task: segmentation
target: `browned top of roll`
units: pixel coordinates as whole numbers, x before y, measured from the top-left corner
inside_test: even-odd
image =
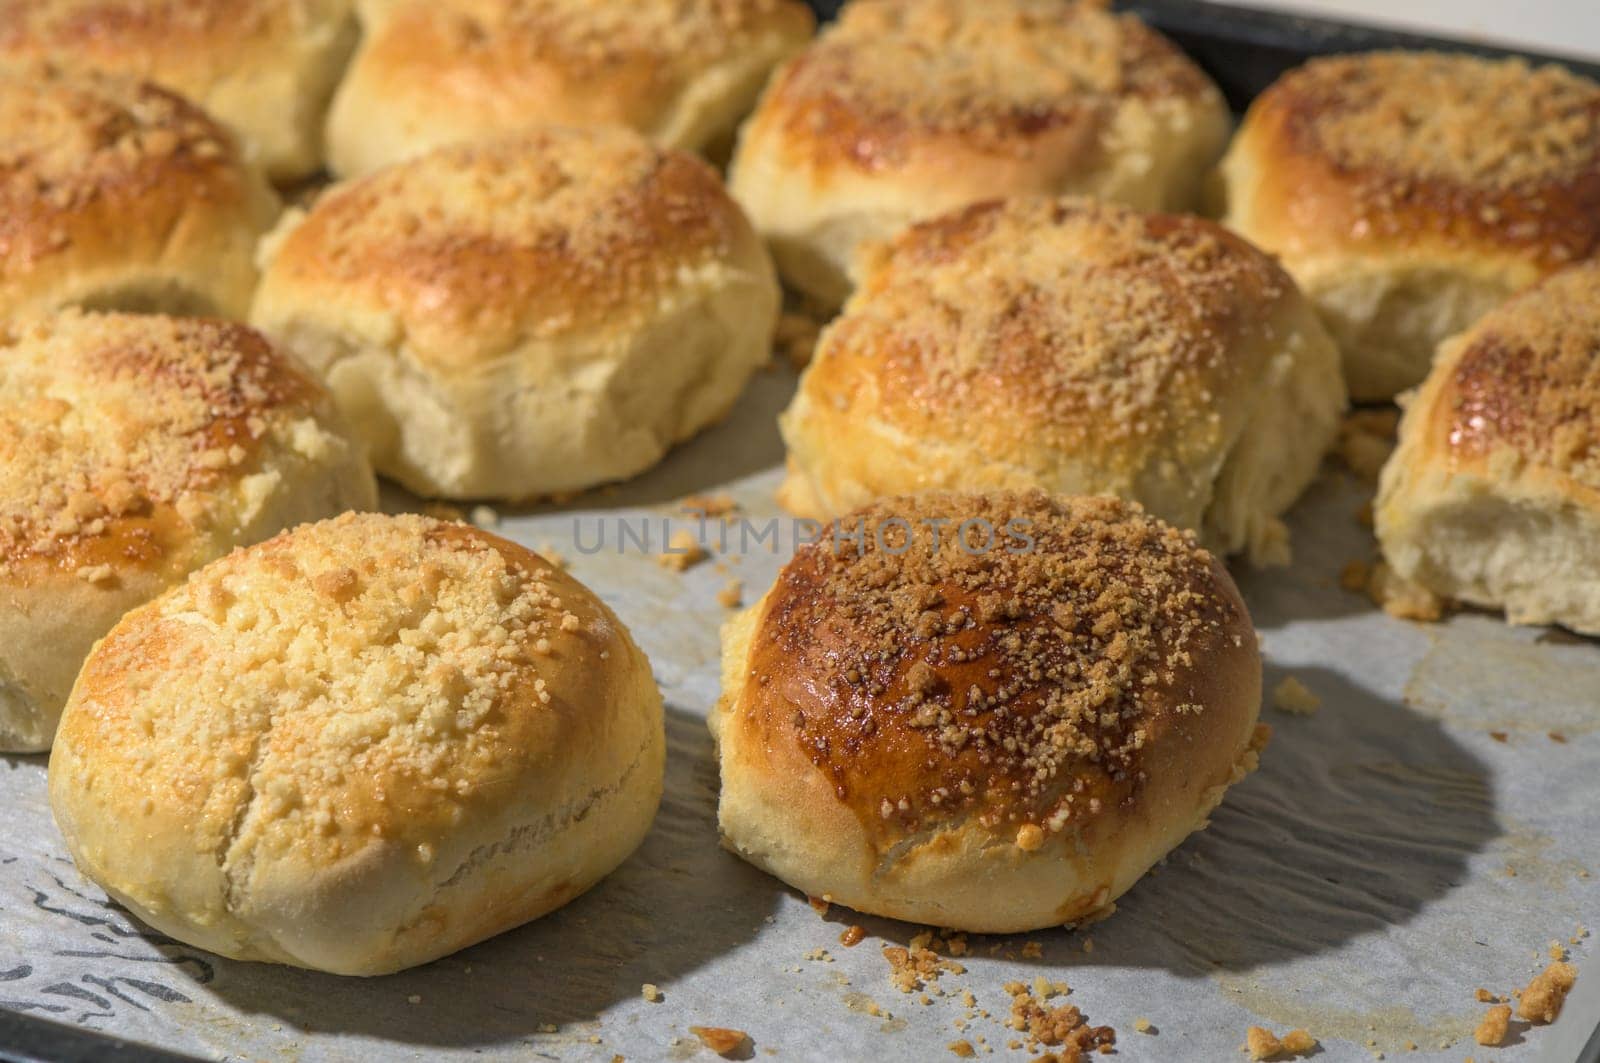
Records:
[[[918,139],[952,133],[989,152],[1026,152],[1028,143],[1042,133],[1074,129],[1088,150],[1123,100],[1214,96],[1216,90],[1202,72],[1172,44],[1132,16],[1111,14],[1098,4],[1065,0],[854,0],[812,46],[781,72],[763,106],[763,115],[783,123],[788,150],[814,161],[871,170],[896,164]]]
[[[910,227],[864,263],[862,284],[844,313],[825,334],[804,387],[814,400],[832,393],[852,394],[863,378],[875,381],[881,417],[921,438],[970,440],[990,453],[1020,461],[1042,452],[1093,454],[1101,468],[1142,468],[1156,449],[1186,460],[1214,449],[1226,426],[1218,412],[1271,354],[1270,344],[1246,343],[1282,300],[1299,297],[1292,283],[1271,259],[1221,227],[1194,217],[1151,214],[1087,199],[1021,198],[979,205]]]
[[[1457,456],[1483,458],[1502,445],[1514,448],[1523,458],[1563,474],[1589,488],[1600,491],[1600,262],[1591,262],[1565,269],[1490,313],[1467,336],[1451,365],[1441,402],[1435,404],[1438,432]]]
[[[1146,750],[1203,725],[1209,705],[1222,712],[1256,659],[1250,620],[1226,571],[1187,534],[1145,516],[1137,506],[1110,498],[1055,499],[1036,493],[969,496],[935,494],[888,500],[843,519],[843,528],[861,530],[860,543],[827,537],[798,551],[769,596],[754,639],[744,710],[766,743],[797,742],[871,834],[897,836],[971,813],[990,825],[1020,821],[1049,823],[1053,831],[1136,797],[1145,780]]]
[[[231,322],[69,311],[50,318],[9,326],[0,335],[0,573],[28,559],[59,568],[98,564],[155,566],[163,561],[166,546],[206,513],[205,493],[250,472],[268,430],[325,408],[324,392],[291,360],[278,353],[254,330]]]
[[[228,135],[197,107],[154,85],[115,75],[67,73],[52,66],[25,64],[0,68],[0,292],[82,238],[93,244],[105,244],[104,230],[121,222],[140,232],[148,225],[174,227],[186,214],[253,197],[256,193]]]
[[[282,241],[264,279],[262,295],[294,291],[394,313],[426,357],[445,362],[470,358],[501,335],[526,330],[552,335],[585,323],[610,320],[649,307],[688,270],[733,250],[749,227],[711,167],[687,153],[659,149],[629,130],[546,128],[504,139],[446,147],[331,189]]]
[[[1587,255],[1600,246],[1600,85],[1554,64],[1535,68],[1521,59],[1492,60],[1457,54],[1395,51],[1319,58],[1284,76],[1254,102],[1239,136],[1255,150],[1266,177],[1253,213],[1282,224],[1281,241],[1312,254],[1325,233],[1348,239],[1440,239],[1526,248],[1552,267]]]

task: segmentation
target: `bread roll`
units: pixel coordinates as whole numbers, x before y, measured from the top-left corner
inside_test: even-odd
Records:
[[[1067,923],[1101,912],[1206,818],[1230,785],[1255,767],[1261,669],[1251,621],[1226,570],[1192,539],[1121,501],[1003,493],[892,498],[839,520],[837,532],[799,550],[762,601],[724,628],[723,693],[710,720],[721,763],[720,827],[728,848],[804,892],[874,914],[972,932],[1018,932]]]
[[[65,306],[244,316],[256,281],[254,245],[277,215],[278,202],[258,172],[241,160],[228,135],[196,108],[154,85],[118,76],[65,73],[52,66],[0,66],[0,321]],[[0,10],[0,40],[7,33]]]
[[[1442,53],[1383,52],[1318,59],[1290,73],[1254,101],[1221,168],[1227,224],[1278,256],[1316,305],[1342,351],[1351,394],[1361,400],[1386,399],[1422,380],[1438,342],[1462,330],[1509,295],[1555,269],[1600,250],[1600,85],[1557,67]]]
[[[1600,261],[1561,271],[1487,315],[1465,335],[1448,341],[1402,420],[1399,445],[1384,469],[1374,519],[1384,555],[1396,575],[1439,596],[1503,611],[1514,624],[1556,623],[1586,634],[1600,634]]]
[[[323,112],[357,35],[350,0],[0,0],[0,62],[38,58],[77,69],[113,72],[153,81],[197,103],[236,134],[250,160],[260,164],[275,181],[309,176],[321,166],[320,136]]]
[[[205,320],[69,313],[0,327],[0,752],[48,750],[72,682],[91,646],[125,613],[236,546],[259,541],[288,526],[355,508],[376,504],[373,475],[361,451],[344,437],[325,392],[300,368],[243,325]]]
[[[1039,487],[1060,494],[1113,493],[1138,501],[1162,520],[1200,531],[1207,546],[1225,553],[1248,549],[1257,560],[1281,559],[1287,540],[1278,518],[1314,476],[1345,404],[1336,351],[1296,286],[1268,257],[1219,227],[1193,217],[1141,214],[1125,207],[1083,199],[1026,198],[969,207],[913,226],[863,260],[862,286],[820,340],[794,400],[780,420],[790,468],[779,499],[799,515],[825,519],[879,497],[924,490]]]
[[[642,841],[661,795],[664,749],[662,704],[647,661],[613,614],[583,586],[523,547],[470,527],[419,518],[353,514],[296,529],[210,565],[185,584],[126,617],[90,656],[67,708],[50,766],[51,806],[79,869],[142,920],[164,934],[222,955],[356,975],[380,974],[427,962],[548,912],[577,896],[618,865]]]
[[[290,215],[271,239],[251,320],[322,373],[383,472],[424,496],[518,498],[575,490],[635,474],[728,410],[755,368],[768,360],[780,293],[765,250],[710,168],[687,154],[660,150],[623,128],[551,129],[496,141],[448,147],[329,190],[307,215]]]
[[[327,139],[331,169],[344,176],[360,174],[443,144],[506,134],[545,124],[581,126],[612,124],[634,128],[662,146],[726,155],[736,123],[749,111],[773,67],[808,41],[815,19],[800,0],[389,0],[362,6],[365,39],[338,92],[329,116]]]
[[[827,307],[841,304],[853,285],[852,258],[864,242],[888,237],[910,222],[992,197],[1080,192],[1146,209],[1188,209],[1195,205],[1205,172],[1222,151],[1230,123],[1225,101],[1210,80],[1172,44],[1132,16],[1109,13],[1098,3],[1069,0],[854,0],[812,46],[780,70],[745,128],[730,172],[730,187],[770,243],[785,281]]]

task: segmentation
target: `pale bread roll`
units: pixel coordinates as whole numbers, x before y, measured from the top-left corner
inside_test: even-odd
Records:
[[[278,215],[278,201],[257,170],[244,162],[229,135],[197,108],[155,85],[121,76],[65,72],[51,65],[0,65],[0,268],[0,320],[67,306],[244,317],[256,282],[254,246]]]
[[[661,793],[664,751],[662,703],[648,663],[614,615],[583,586],[523,547],[465,525],[368,513],[307,525],[221,560],[122,621],[92,654],[73,693],[50,765],[51,806],[78,868],[129,910],[163,934],[226,956],[356,975],[382,974],[429,961],[539,916],[580,894],[627,858],[651,823]]]
[[[156,82],[202,107],[237,135],[248,159],[261,165],[274,180],[286,181],[308,176],[321,167],[321,125],[328,101],[358,35],[349,0],[0,0],[0,61],[40,59],[75,69],[119,73]]]
[[[347,438],[326,393],[306,371],[245,326],[210,320],[68,313],[0,327],[0,752],[48,750],[63,705],[86,654],[122,615],[236,546],[261,541],[288,526],[376,504],[375,481],[361,448]]]
[[[1380,52],[1317,59],[1287,74],[1253,102],[1220,170],[1226,223],[1279,258],[1319,309],[1342,353],[1351,394],[1358,400],[1387,399],[1424,379],[1437,344],[1467,327],[1506,297],[1550,272],[1600,250],[1600,85],[1553,65],[1535,68],[1520,59],[1490,60],[1460,54]]]
[[[742,133],[730,172],[730,187],[770,243],[785,281],[824,306],[837,307],[850,291],[855,253],[864,243],[888,237],[908,223],[984,199],[1024,194],[1090,194],[1149,210],[1194,208],[1206,173],[1223,150],[1231,120],[1219,90],[1179,49],[1131,15],[1113,14],[1097,3],[1068,0],[853,0],[816,42],[778,72]]]
[[[779,495],[785,507],[802,516],[826,519],[876,498],[931,489],[1041,488],[1057,494],[1117,494],[1137,501],[1162,520],[1197,531],[1218,552],[1247,551],[1257,561],[1283,560],[1288,542],[1280,517],[1314,477],[1345,405],[1337,351],[1291,280],[1270,258],[1219,226],[1190,216],[1141,214],[1127,207],[1084,199],[1020,198],[968,208],[914,225],[864,260],[861,287],[821,337],[795,398],[780,420],[790,469]]]
[[[726,157],[736,124],[748,113],[773,67],[809,40],[815,19],[800,0],[386,0],[361,7],[366,34],[330,110],[327,133],[330,169],[350,177],[444,144],[507,134],[546,124],[582,126],[609,124],[631,127],[663,146]]]
[[[1586,634],[1600,634],[1600,263],[1590,262],[1556,274],[1487,315],[1467,333],[1444,344],[1429,377],[1404,411],[1398,447],[1383,470],[1374,521],[1385,558],[1397,576],[1439,597],[1504,611],[1513,624],[1558,624]]]
[[[765,250],[708,165],[685,153],[657,149],[628,129],[548,129],[488,142],[451,146],[329,189],[305,215],[290,215],[271,238],[251,320],[322,374],[372,452],[375,467],[420,494],[459,498],[522,498],[575,490],[637,474],[729,409],[756,368],[768,360],[780,293]]]
[[[840,529],[858,534],[802,547],[761,602],[725,626],[722,694],[710,720],[721,763],[720,828],[728,848],[800,890],[865,912],[962,931],[1008,933],[1061,925],[1102,913],[1152,865],[1205,822],[1227,789],[1256,765],[1261,668],[1251,621],[1226,570],[1192,539],[1120,501],[999,492],[986,495],[933,494],[885,501],[840,519]]]

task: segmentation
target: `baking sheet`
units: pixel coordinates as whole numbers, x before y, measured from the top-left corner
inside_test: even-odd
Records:
[[[712,1060],[687,1027],[732,1026],[750,1033],[756,1059],[948,1059],[952,1040],[984,1038],[996,1058],[1031,1058],[1006,1048],[1007,980],[1063,980],[1091,1023],[1116,1026],[1121,1058],[1184,1061],[1237,1059],[1247,1026],[1307,1027],[1323,1044],[1319,1059],[1535,1060],[1555,1029],[1520,1029],[1497,1051],[1472,1044],[1478,986],[1504,993],[1544,966],[1550,941],[1567,942],[1600,912],[1600,881],[1588,874],[1600,832],[1595,799],[1600,750],[1600,654],[1591,642],[1469,613],[1435,626],[1392,620],[1336,585],[1342,564],[1368,555],[1371,540],[1355,516],[1369,489],[1332,467],[1293,514],[1295,567],[1237,575],[1264,639],[1268,689],[1291,673],[1323,699],[1311,717],[1263,712],[1277,732],[1258,773],[1233,790],[1211,823],[1136,886],[1110,919],[1083,930],[977,939],[928,1005],[893,988],[881,949],[923,929],[834,909],[822,918],[800,896],[718,848],[714,825],[716,770],[703,720],[717,693],[719,592],[736,577],[750,602],[770,583],[790,546],[716,557],[679,575],[639,550],[591,552],[603,522],[650,520],[658,549],[662,519],[693,527],[676,502],[689,493],[728,491],[756,525],[780,515],[771,498],[782,450],[773,421],[795,384],[787,368],[760,374],[731,418],[634,483],[534,514],[503,514],[498,531],[534,547],[553,546],[617,610],[651,658],[666,698],[669,759],[663,808],[643,848],[599,887],[552,916],[419,970],[368,981],[223,960],[145,931],[75,872],[49,819],[43,757],[0,759],[0,1006],[209,1058],[230,1060],[547,1059]],[[964,988],[993,1016],[961,1029]],[[1584,986],[1593,940],[1570,946]],[[1560,1025],[1593,1027],[1595,1016],[1570,1007]],[[852,949],[837,940],[851,922],[870,933]],[[644,982],[661,987],[659,1003],[641,999]]]

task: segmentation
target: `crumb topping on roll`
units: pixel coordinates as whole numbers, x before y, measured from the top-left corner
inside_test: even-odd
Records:
[[[1255,652],[1241,643],[1249,618],[1224,572],[1192,536],[1144,516],[1137,506],[1110,498],[1065,499],[1035,493],[977,496],[929,495],[885,501],[843,520],[851,539],[828,533],[798,552],[771,593],[752,645],[746,703],[768,741],[796,741],[871,835],[889,839],[973,815],[989,826],[1030,823],[1054,833],[1132,799],[1146,779],[1142,751],[1174,727],[1174,720],[1205,713],[1207,673],[1217,656]]]

